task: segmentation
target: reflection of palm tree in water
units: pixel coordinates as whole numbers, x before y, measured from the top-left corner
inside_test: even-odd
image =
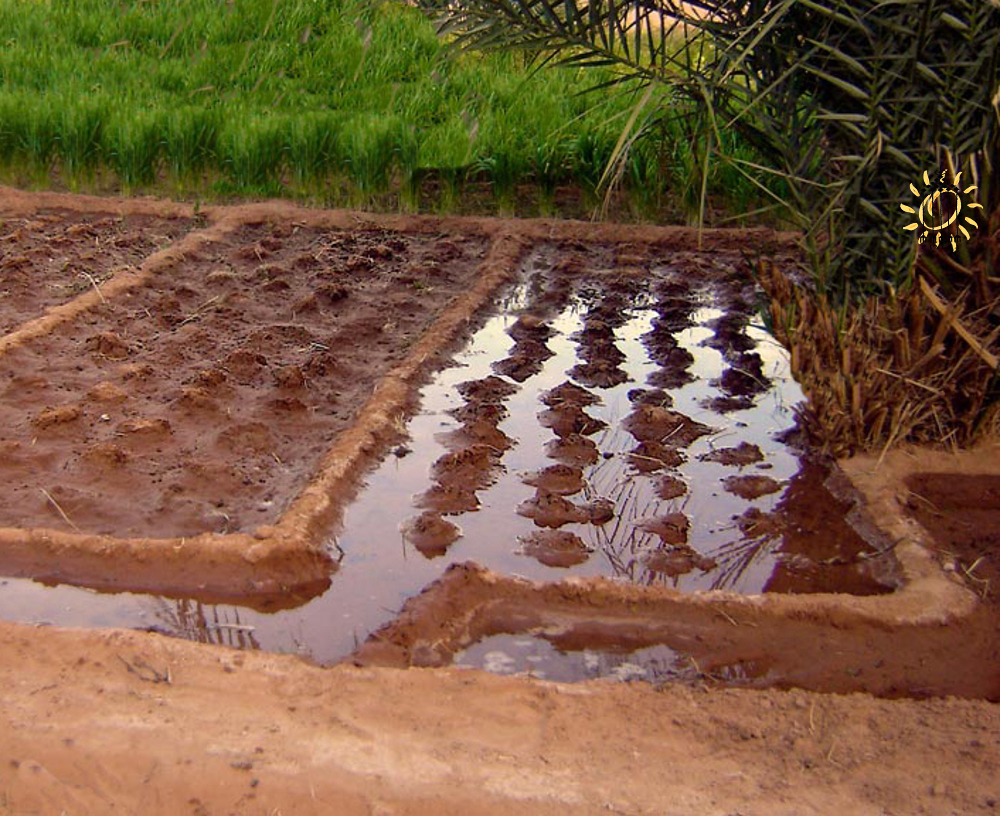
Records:
[[[153,599],[157,608],[153,614],[162,624],[151,629],[193,641],[247,650],[260,650],[260,645],[254,633],[254,627],[241,622],[239,608],[208,605],[189,599],[171,599],[158,597]]]
[[[724,543],[709,554],[717,562],[717,568],[711,584],[712,590],[725,589],[735,585],[757,560],[770,554],[780,538],[780,534],[774,531],[771,525],[757,529],[750,526],[742,530],[744,535],[737,540]]]
[[[763,588],[764,592],[796,592],[843,591],[847,585],[854,594],[867,594],[888,591],[873,578],[867,577],[850,565],[860,553],[874,551],[873,546],[858,535],[846,519],[851,503],[837,499],[825,485],[832,469],[827,465],[804,458],[797,473],[793,476],[773,511],[766,513],[752,508],[738,518],[736,527],[742,534],[739,539],[724,544],[710,554],[720,565],[712,589],[722,589],[733,585],[760,559],[775,553],[774,565]],[[834,570],[822,568],[833,558],[846,565]]]

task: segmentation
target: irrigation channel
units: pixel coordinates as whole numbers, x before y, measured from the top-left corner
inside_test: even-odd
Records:
[[[391,449],[360,490],[331,540],[342,557],[325,593],[274,613],[153,595],[101,592],[22,579],[0,579],[0,617],[40,625],[139,628],[233,647],[297,653],[325,665],[344,658],[455,562],[474,561],[500,573],[550,581],[570,576],[606,576],[618,581],[672,586],[687,592],[720,588],[742,593],[834,591],[865,595],[892,591],[892,565],[855,556],[875,550],[849,524],[849,504],[827,490],[828,467],[787,442],[801,393],[788,374],[786,354],[757,322],[754,287],[738,269],[738,258],[695,255],[654,263],[638,275],[610,262],[611,274],[583,274],[557,245],[537,244],[526,257],[520,275],[454,358],[422,389],[418,412],[406,423],[406,442]],[[664,645],[630,652],[612,646],[563,652],[542,638],[522,633],[492,636],[458,653],[455,664],[565,681],[598,676],[651,679],[676,673],[681,657]],[[713,275],[701,275],[705,263],[718,265]]]

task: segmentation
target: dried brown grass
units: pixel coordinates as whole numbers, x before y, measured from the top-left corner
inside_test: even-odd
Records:
[[[770,262],[759,263],[758,277],[769,297],[773,333],[790,352],[792,373],[809,399],[798,411],[799,422],[814,444],[839,457],[863,451],[881,451],[903,442],[964,447],[983,435],[1000,435],[1000,404],[996,392],[1000,329],[994,316],[1000,316],[1000,286],[984,300],[982,288],[970,286],[950,296],[942,295],[919,266],[915,285],[905,294],[890,293],[888,297],[872,297],[860,304],[835,307],[826,297],[794,282]]]

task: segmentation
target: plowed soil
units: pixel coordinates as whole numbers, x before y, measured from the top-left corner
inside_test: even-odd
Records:
[[[0,358],[0,481],[7,486],[7,499],[0,507],[0,527],[44,527],[125,536],[191,536],[206,532],[245,532],[275,521],[313,473],[335,436],[349,425],[377,382],[456,294],[468,287],[484,251],[483,241],[411,238],[369,229],[350,233],[264,224],[244,227],[206,249],[186,253],[183,262],[157,274],[150,283],[104,302],[52,333],[29,341]]]
[[[143,215],[84,214],[67,211],[46,211],[29,217],[4,219],[0,228],[0,290],[0,336],[44,312],[48,308],[61,304],[89,289],[96,288],[115,275],[133,272],[153,252],[169,245],[193,225],[194,219],[170,218],[155,218]]]

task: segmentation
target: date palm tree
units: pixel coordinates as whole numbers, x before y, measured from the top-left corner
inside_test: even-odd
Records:
[[[775,334],[799,356],[799,374],[814,406],[810,423],[826,443],[849,438],[842,452],[909,438],[968,440],[988,420],[1000,431],[1000,382],[996,373],[1000,307],[1000,0],[464,0],[417,0],[459,48],[522,49],[539,61],[579,66],[608,65],[617,73],[611,84],[631,88],[637,98],[604,181],[613,182],[628,150],[666,118],[697,117],[702,138],[702,207],[710,162],[725,162],[747,176],[802,233],[813,285],[806,302],[801,292],[768,278]],[[921,246],[914,216],[927,195],[945,223],[966,196],[960,217]],[[863,382],[850,346],[867,342],[870,367],[889,366],[886,374]],[[759,161],[734,158],[720,149],[728,130],[753,147]],[[829,372],[806,370],[804,357],[815,357]]]
[[[1000,7],[992,0],[551,0],[419,0],[425,9],[438,17],[439,28],[463,48],[521,49],[543,59],[577,66],[600,65],[618,68],[617,82],[642,91],[615,156],[619,158],[663,117],[701,115],[708,145],[704,161],[737,161],[719,152],[721,131],[734,130],[764,159],[761,167],[742,160],[739,167],[758,181],[760,171],[782,180],[781,206],[829,256],[818,270],[822,284],[860,294],[887,283],[899,287],[912,273],[916,242],[901,228],[900,198],[925,169],[965,168],[964,180],[974,179],[992,206],[1000,201],[996,152],[1000,119],[996,95],[1000,85]]]

